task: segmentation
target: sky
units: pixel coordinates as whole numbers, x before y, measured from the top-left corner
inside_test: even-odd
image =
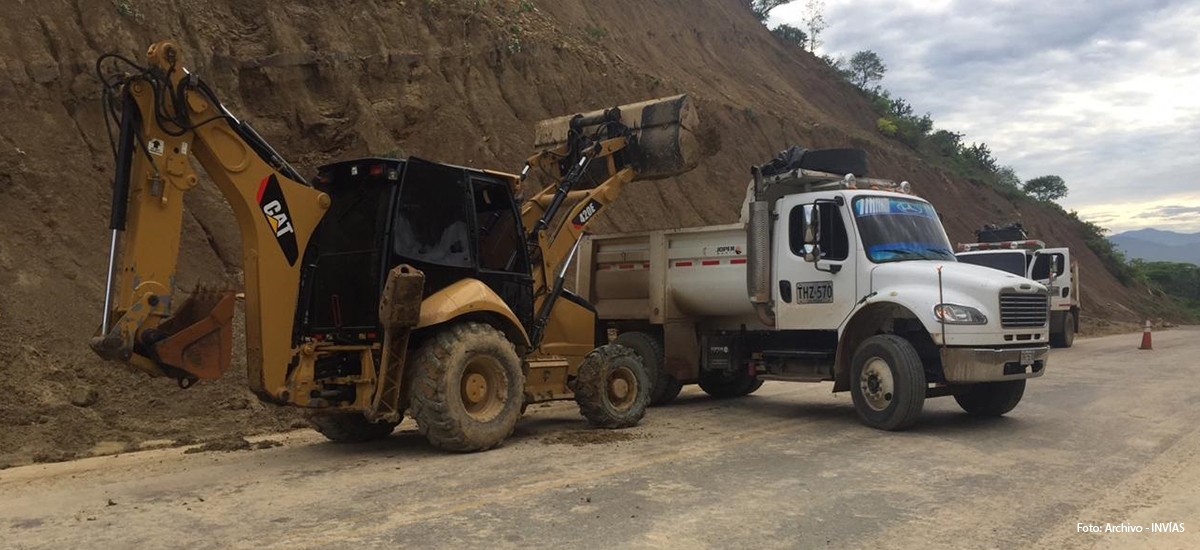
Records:
[[[856,50],[871,49],[880,55],[889,69],[881,84],[895,96],[906,98],[918,113],[930,112],[937,127],[965,133],[967,142],[985,141],[1001,164],[1011,165],[1022,180],[1053,173],[1065,178],[1071,193],[1059,204],[1115,232],[1149,227],[1186,232],[1200,232],[1200,0],[927,0],[923,1],[825,0],[827,26],[817,53],[847,58]],[[806,1],[799,0],[772,10],[769,25],[786,23],[801,27]]]

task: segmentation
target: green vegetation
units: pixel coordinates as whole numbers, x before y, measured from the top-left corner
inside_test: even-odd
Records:
[[[779,6],[790,2],[792,0],[743,0],[746,6],[760,21],[765,23],[771,10]]]
[[[1188,263],[1166,262],[1144,262],[1139,259],[1133,259],[1129,265],[1138,275],[1143,280],[1154,290],[1171,297],[1181,306],[1196,319],[1200,319],[1200,266]]]
[[[781,24],[771,29],[771,33],[782,41],[799,46],[802,49],[807,48],[808,36],[802,29],[786,24]]]
[[[1026,193],[1043,202],[1052,202],[1065,197],[1068,193],[1068,189],[1063,179],[1056,175],[1047,175],[1028,180],[1024,184],[1022,188]]]
[[[592,39],[597,40],[601,40],[607,37],[608,31],[605,29],[588,25],[585,27],[585,31]]]
[[[535,7],[533,3],[527,0],[521,0],[513,10],[512,14],[515,16],[525,13],[534,11]]]

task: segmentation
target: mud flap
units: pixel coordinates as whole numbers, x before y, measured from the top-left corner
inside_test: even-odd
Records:
[[[180,379],[215,379],[223,375],[230,367],[232,351],[232,322],[235,298],[233,290],[213,290],[199,289],[186,299],[176,314],[159,325],[157,332],[169,335],[153,344],[153,353],[160,365],[183,372],[167,372]]]
[[[401,420],[406,404],[402,398],[403,379],[407,348],[411,331],[419,322],[424,286],[424,273],[408,265],[399,265],[389,272],[379,304],[379,318],[384,330],[383,352],[371,408],[366,414],[367,418],[376,421],[397,422]]]

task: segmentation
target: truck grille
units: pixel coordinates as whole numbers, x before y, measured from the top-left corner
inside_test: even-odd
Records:
[[[1048,303],[1048,294],[1000,294],[1000,308],[1002,328],[1025,328],[1042,327],[1047,323],[1049,314]]]

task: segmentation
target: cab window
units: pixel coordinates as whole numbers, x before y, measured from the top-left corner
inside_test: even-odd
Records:
[[[838,261],[847,259],[849,254],[849,240],[840,208],[833,202],[820,202],[815,204],[799,205],[793,207],[789,215],[789,242],[792,252],[799,256],[805,255],[811,245],[804,245],[804,228],[806,224],[807,218],[814,209],[819,209],[821,220],[818,238],[821,254],[820,259]]]

